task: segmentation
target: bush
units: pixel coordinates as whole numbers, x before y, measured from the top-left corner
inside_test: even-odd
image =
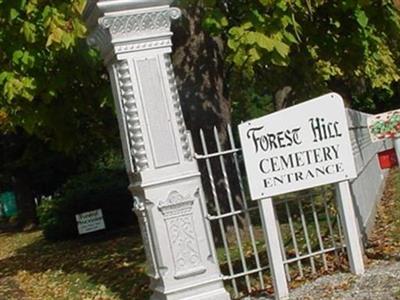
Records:
[[[51,197],[43,200],[38,209],[38,214],[40,225],[46,238],[52,240],[70,239],[78,236],[78,232],[76,222],[75,215],[85,212],[98,209],[102,209],[104,219],[107,231],[108,230],[135,224],[135,217],[132,211],[133,202],[130,194],[127,189],[128,183],[126,173],[120,170],[97,170],[97,171],[77,176],[69,180],[55,197]]]

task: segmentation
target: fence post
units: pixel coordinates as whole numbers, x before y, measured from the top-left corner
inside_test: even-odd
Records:
[[[224,288],[218,263],[215,259],[212,239],[201,203],[205,200],[197,164],[193,157],[193,150],[183,118],[170,55],[172,44],[171,19],[180,18],[180,9],[170,7],[172,0],[88,0],[84,15],[90,34],[87,42],[99,49],[109,71],[124,153],[125,163],[130,180],[130,188],[135,201],[135,210],[138,216],[147,258],[153,300],[210,300],[227,300],[231,298]]]
[[[341,218],[343,230],[344,231],[346,247],[351,270],[355,274],[360,275],[364,273],[363,253],[359,230],[358,229],[358,225],[355,214],[354,207],[349,184],[349,181],[343,181],[336,185],[337,200]]]
[[[398,164],[400,167],[400,138],[398,137],[399,138],[395,138],[393,141],[394,146],[397,158]]]
[[[278,233],[279,228],[277,227],[276,216],[275,212],[272,198],[267,198],[259,201],[261,208],[261,218],[263,226],[265,237],[266,246],[268,254],[270,266],[271,274],[273,281],[274,290],[276,299],[288,299],[289,293],[288,286],[285,273],[284,266],[283,258],[280,245]]]

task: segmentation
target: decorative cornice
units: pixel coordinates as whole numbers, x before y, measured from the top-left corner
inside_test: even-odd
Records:
[[[85,8],[83,14],[83,18],[87,24],[90,29],[98,25],[97,22],[98,18],[108,14],[117,12],[150,8],[157,7],[163,7],[170,6],[173,0],[87,0]]]
[[[171,23],[171,19],[178,19],[181,15],[181,11],[177,8],[167,8],[167,9],[145,12],[128,14],[113,16],[106,16],[99,19],[100,26],[105,29],[109,29],[112,36],[119,36],[131,33],[145,33],[147,34],[153,32],[165,32],[170,30]]]
[[[164,39],[148,41],[144,41],[128,43],[123,44],[115,46],[115,53],[117,54],[129,52],[136,51],[151,49],[162,48],[167,47],[171,47],[172,45],[171,39],[169,37],[165,39]]]

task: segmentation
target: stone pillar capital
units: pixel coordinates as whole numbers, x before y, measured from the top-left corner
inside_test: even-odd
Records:
[[[171,20],[178,19],[181,15],[180,9],[174,7],[170,7],[171,0],[152,0],[148,1],[140,0],[93,0],[88,2],[83,15],[90,32],[87,40],[90,46],[98,48],[101,52],[106,63],[112,60],[113,56],[117,58],[124,54],[139,51],[154,49],[162,49],[166,52],[171,52],[171,48],[172,44],[171,39],[172,33],[170,29],[171,25]]]

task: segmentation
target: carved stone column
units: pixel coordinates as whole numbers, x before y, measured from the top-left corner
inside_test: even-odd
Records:
[[[110,75],[118,118],[126,166],[131,183],[130,188],[135,200],[135,210],[139,218],[146,252],[153,293],[152,299],[224,300],[231,298],[224,288],[216,256],[210,229],[205,219],[204,195],[196,162],[193,158],[193,148],[183,118],[172,65],[170,58],[172,34],[170,30],[171,20],[179,18],[181,10],[169,7],[172,0],[89,0],[84,15],[90,31],[88,42],[100,50]]]

